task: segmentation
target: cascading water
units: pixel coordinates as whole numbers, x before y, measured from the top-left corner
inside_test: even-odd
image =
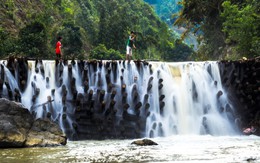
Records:
[[[164,86],[160,91],[154,90],[153,95],[155,100],[151,109],[151,116],[148,117],[146,130],[147,136],[160,136],[162,135],[167,136],[175,134],[201,134],[224,135],[236,134],[237,132],[236,127],[231,122],[233,118],[231,113],[233,112],[231,105],[227,99],[225,92],[222,87],[217,62],[195,63],[166,63],[158,65],[158,63],[152,63],[153,67],[156,67],[153,76],[156,79],[163,79]],[[158,101],[159,97],[165,97],[164,102]],[[154,80],[154,85],[158,84],[158,80]]]
[[[222,87],[219,73],[218,64],[214,62],[171,63],[153,62],[150,65],[146,62],[104,61],[82,61],[65,63],[56,63],[53,61],[28,61],[28,76],[26,88],[23,90],[19,88],[20,84],[18,71],[15,69],[15,79],[2,62],[1,69],[1,80],[4,84],[1,93],[3,97],[8,97],[7,93],[17,90],[21,93],[21,101],[36,117],[49,118],[58,123],[70,139],[78,140],[83,139],[120,138],[126,138],[168,136],[178,134],[201,134],[224,135],[237,133],[234,124],[233,109],[227,98],[226,94]],[[9,99],[14,100],[13,96],[9,96]]]

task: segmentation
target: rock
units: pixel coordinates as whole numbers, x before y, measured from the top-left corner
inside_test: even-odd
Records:
[[[24,146],[24,143],[26,139],[26,136],[31,127],[31,125],[33,122],[33,117],[30,113],[28,109],[24,108],[20,103],[12,102],[8,100],[4,99],[0,99],[0,147],[20,147]]]
[[[66,145],[66,140],[67,140],[66,136],[58,126],[57,124],[47,119],[43,120],[44,119],[37,119],[33,124],[32,128],[31,129],[28,134],[27,139],[25,143],[25,146],[31,147],[34,146],[54,146],[58,144],[62,145]]]
[[[136,140],[131,143],[132,144],[138,145],[141,146],[146,146],[155,145],[159,145],[157,143],[149,139],[143,139],[141,140]]]
[[[22,104],[10,101],[6,99],[0,98],[0,148],[20,147],[37,146],[48,146],[65,145],[67,140],[66,136],[64,134],[58,125],[48,120],[43,120],[39,119],[35,121],[32,114],[30,114],[29,110],[25,108]]]

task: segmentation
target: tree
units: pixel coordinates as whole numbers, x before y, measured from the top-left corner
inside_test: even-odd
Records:
[[[259,34],[259,21],[259,14],[260,2],[257,0],[211,0],[185,0],[181,3],[183,4],[183,8],[179,14],[179,18],[175,22],[175,24],[185,27],[187,29],[183,36],[189,32],[194,32],[198,37],[200,43],[200,48],[198,52],[198,56],[202,59],[215,59],[226,58],[231,48],[233,49],[233,59],[238,59],[241,55],[251,57],[259,55],[259,47],[260,43]]]
[[[222,21],[220,18],[220,14],[222,10],[222,6],[221,5],[224,0],[183,0],[182,4],[183,7],[178,16],[179,16],[175,22],[175,25],[181,26],[187,29],[186,30],[180,39],[184,39],[189,32],[193,32],[197,37],[199,42],[203,47],[207,49],[207,50],[203,52],[206,57],[201,58],[210,58],[219,59],[222,53],[225,46],[225,39],[224,34],[222,31]]]
[[[259,5],[259,1],[252,0],[247,2],[251,2],[244,5],[240,6],[236,4],[232,4],[231,1],[227,1],[223,3],[224,12],[221,15],[224,21],[223,26],[223,30],[225,33],[227,37],[225,42],[231,46],[234,46],[237,53],[241,56],[251,57],[255,56],[260,55],[260,31],[259,33],[260,25],[260,16],[257,12]]]
[[[0,57],[3,58],[3,57],[16,52],[17,44],[16,46],[17,42],[16,39],[11,36],[7,31],[4,31],[1,27],[0,30]]]
[[[113,49],[109,49],[109,51],[104,44],[100,44],[92,50],[89,58],[91,59],[104,60],[118,60],[123,59],[123,57],[120,53],[120,52]]]
[[[64,29],[63,29],[59,32],[59,36],[62,36],[63,40],[62,43],[63,49],[62,47],[65,57],[72,58],[78,58],[78,57],[82,58],[83,51],[82,48],[83,45],[82,38],[80,30],[80,27],[74,26],[75,25],[71,22],[69,22],[64,24]]]
[[[136,41],[137,48],[134,57],[142,59],[146,59],[150,57],[160,59],[162,55],[166,50],[163,45],[167,41],[174,44],[175,36],[171,35],[167,25],[156,15],[153,8],[142,0],[136,0],[132,1],[126,0],[101,0],[97,1],[89,0],[41,0],[39,1],[32,1],[29,3],[19,3],[20,1],[9,1],[0,6],[1,26],[5,34],[7,32],[10,43],[6,40],[0,43],[4,47],[11,45],[8,51],[5,50],[4,54],[10,53],[17,49],[17,53],[22,53],[30,57],[39,57],[46,58],[46,56],[54,56],[54,49],[57,36],[62,36],[63,49],[66,56],[83,57],[88,56],[93,49],[103,43],[110,53],[119,52],[119,54],[125,54],[126,46],[126,41],[131,30],[138,33]],[[17,45],[18,48],[13,48],[12,45]],[[17,37],[20,42],[15,42]],[[175,48],[174,45],[169,47]],[[38,25],[34,23],[36,21]],[[10,38],[8,32],[10,32]]]
[[[20,30],[19,35],[19,51],[26,55],[26,56],[34,58],[47,55],[47,52],[49,51],[46,51],[47,47],[47,36],[45,27],[41,22],[35,21]]]

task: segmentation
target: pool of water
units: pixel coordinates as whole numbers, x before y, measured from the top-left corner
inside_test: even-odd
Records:
[[[260,137],[254,136],[225,136],[215,137],[207,135],[208,136],[187,136],[175,136],[151,139],[160,145],[154,146],[141,146],[131,145],[132,140],[110,140],[96,141],[92,140],[82,141],[69,141],[66,146],[53,147],[35,148],[11,149],[0,149],[0,163],[11,162],[38,162],[36,163],[47,162],[206,162],[223,162],[227,163],[248,162],[260,162],[260,157],[259,153],[260,149]]]

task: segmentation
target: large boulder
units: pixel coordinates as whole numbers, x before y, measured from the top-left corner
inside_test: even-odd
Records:
[[[33,124],[33,117],[30,113],[28,109],[24,108],[20,103],[12,102],[8,100],[4,99],[0,99],[0,147],[20,147],[24,146],[24,142],[26,141],[27,134],[30,129],[32,124]]]
[[[17,147],[40,146],[48,146],[65,145],[67,141],[67,138],[57,124],[54,123],[49,120],[41,120],[39,119],[35,121],[33,117],[30,113],[28,109],[25,108],[22,104],[11,101],[1,98],[0,101],[0,147],[3,148]]]

